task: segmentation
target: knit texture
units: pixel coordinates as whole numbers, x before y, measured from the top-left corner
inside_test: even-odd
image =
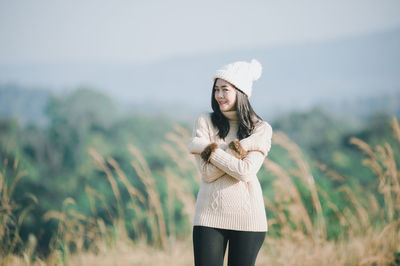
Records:
[[[264,121],[258,123],[253,135],[240,141],[250,148],[247,152],[247,156],[240,160],[231,153],[228,144],[237,138],[238,123],[236,111],[222,112],[229,119],[230,129],[228,134],[224,140],[219,138],[217,129],[213,127],[210,117],[208,113],[201,114],[196,120],[191,141],[196,144],[189,144],[189,149],[195,147],[207,147],[207,143],[216,142],[218,146],[211,155],[208,162],[204,161],[198,153],[193,153],[195,157],[197,165],[201,173],[202,178],[196,202],[195,213],[193,220],[193,225],[199,225],[233,230],[250,231],[268,231],[267,219],[262,192],[260,184],[256,174],[261,167],[266,155],[271,147],[272,127]]]

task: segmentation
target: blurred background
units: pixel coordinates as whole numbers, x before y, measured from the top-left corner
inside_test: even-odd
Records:
[[[308,109],[312,106],[319,105],[334,113],[358,114],[376,108],[391,108],[392,112],[398,104],[399,79],[399,38],[400,22],[398,1],[342,1],[327,3],[316,1],[252,1],[245,3],[238,1],[203,1],[199,3],[190,3],[186,1],[41,1],[1,1],[0,33],[2,38],[0,53],[0,73],[2,114],[6,113],[6,102],[11,103],[4,94],[17,89],[40,91],[44,97],[48,93],[66,93],[81,87],[90,87],[110,96],[122,110],[138,110],[148,112],[168,112],[179,118],[191,119],[200,111],[209,110],[211,78],[217,68],[235,61],[256,58],[263,64],[263,77],[255,83],[252,103],[258,112],[269,119],[282,112],[290,110]]]
[[[46,258],[61,259],[68,263],[69,254],[101,249],[122,235],[131,240],[145,239],[147,244],[164,247],[173,239],[187,240],[191,232],[190,222],[200,178],[192,159],[185,149],[196,115],[212,110],[210,104],[212,77],[216,69],[234,61],[258,59],[263,67],[262,76],[254,85],[250,101],[257,113],[272,125],[276,136],[268,158],[286,170],[297,188],[312,225],[309,231],[304,221],[296,227],[290,221],[290,214],[285,212],[292,231],[300,231],[314,240],[315,232],[323,233],[323,240],[337,239],[352,226],[341,221],[342,210],[348,207],[350,212],[366,213],[365,228],[381,228],[397,220],[400,207],[388,199],[382,187],[398,182],[386,183],[376,176],[386,171],[371,170],[362,158],[375,147],[388,142],[395,157],[381,160],[398,162],[399,147],[394,130],[400,111],[400,2],[363,0],[339,1],[195,1],[108,1],[0,0],[0,161],[2,198],[1,207],[1,251],[8,256],[21,256],[30,263]],[[266,199],[281,207],[271,211],[271,205],[265,207],[271,214],[271,234],[279,240],[283,235],[283,221],[277,219],[286,205],[276,199],[276,183],[279,177],[267,160],[260,177]],[[291,170],[297,164],[289,162],[294,149],[284,145],[292,142],[298,146],[318,185],[314,188],[303,185]],[[342,186],[361,193],[350,200],[336,191]],[[383,212],[371,213],[370,197],[375,197]],[[394,258],[400,248],[395,244],[384,251]],[[356,141],[351,142],[352,136],[371,145],[370,150]],[[321,170],[334,169],[336,179]],[[319,210],[315,195],[324,199]],[[400,201],[390,193],[400,193],[389,189],[390,198]],[[184,190],[173,184],[185,182]],[[265,255],[265,262],[278,258]],[[326,219],[322,231],[320,220]],[[116,235],[117,228],[125,232]]]

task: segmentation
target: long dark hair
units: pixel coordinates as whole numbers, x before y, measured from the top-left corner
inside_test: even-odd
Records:
[[[263,120],[254,111],[249,102],[247,95],[240,90],[236,88],[232,83],[231,85],[235,88],[237,93],[235,106],[237,112],[239,125],[238,129],[237,136],[240,140],[249,136],[257,123]],[[230,127],[228,118],[225,117],[221,111],[218,103],[215,98],[215,86],[217,79],[215,79],[212,90],[211,100],[211,104],[213,111],[211,114],[211,120],[213,124],[218,130],[218,134],[220,138],[225,139],[229,131]]]

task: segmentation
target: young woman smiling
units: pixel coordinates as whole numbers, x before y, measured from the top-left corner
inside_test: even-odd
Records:
[[[253,82],[261,76],[262,67],[258,61],[254,59],[249,63],[242,61],[235,62],[227,65],[217,71],[213,78],[214,81],[211,100],[212,113],[203,113],[196,119],[191,140],[188,146],[189,150],[195,157],[198,168],[201,173],[202,178],[196,202],[195,214],[193,221],[193,239],[194,261],[196,266],[222,266],[227,245],[229,242],[228,261],[229,266],[247,266],[254,265],[268,229],[262,190],[256,174],[260,168],[271,147],[272,127],[255,113],[248,100],[251,95]]]

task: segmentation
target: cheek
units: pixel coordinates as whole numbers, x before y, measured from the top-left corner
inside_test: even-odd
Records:
[[[229,100],[232,104],[234,104],[236,100],[236,96],[237,95],[234,94],[230,95]]]

